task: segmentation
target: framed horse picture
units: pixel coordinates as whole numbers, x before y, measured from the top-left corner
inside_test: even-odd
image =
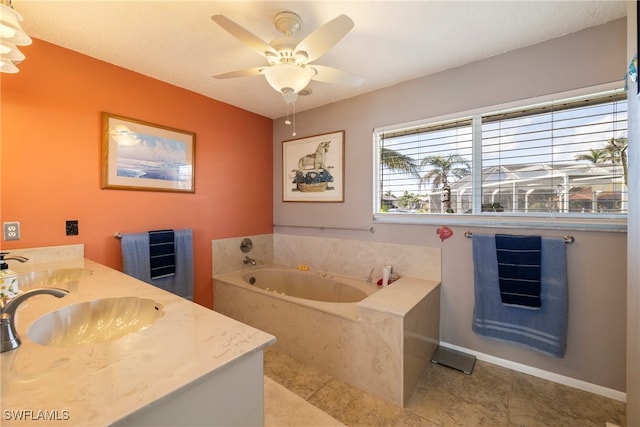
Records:
[[[344,130],[330,133],[317,135],[299,139],[283,141],[282,151],[283,159],[283,202],[344,202]]]

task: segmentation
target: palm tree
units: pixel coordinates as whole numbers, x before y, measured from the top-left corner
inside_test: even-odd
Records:
[[[380,153],[380,163],[385,167],[394,171],[401,172],[414,177],[419,178],[419,170],[414,159],[398,152],[397,151],[382,147]]]
[[[433,188],[438,189],[442,188],[445,192],[445,197],[442,198],[448,213],[452,213],[450,192],[450,179],[453,178],[459,179],[471,173],[471,167],[469,162],[459,155],[450,153],[447,157],[439,156],[429,156],[422,159],[421,166],[428,166],[431,168],[422,178],[423,182],[432,182]]]
[[[384,168],[397,172],[404,173],[415,178],[420,179],[419,170],[414,159],[399,152],[385,147],[381,147],[380,154],[380,163],[382,166],[380,184],[380,194],[382,194],[384,182],[383,175]],[[381,208],[385,203],[381,200]],[[392,195],[389,190],[386,195]]]
[[[619,138],[613,138],[609,139],[606,146],[603,150],[606,161],[609,161],[614,164],[621,163],[623,170],[623,176],[625,185],[628,185],[628,164],[627,155],[628,139],[623,137]]]
[[[628,139],[624,137],[619,138],[613,138],[609,139],[606,146],[601,149],[589,149],[589,154],[580,154],[575,156],[576,160],[587,160],[594,164],[610,162],[613,164],[621,163],[623,170],[623,176],[625,185],[628,185],[628,164],[627,153]]]
[[[580,154],[575,156],[575,160],[585,160],[590,162],[594,164],[603,163],[606,159],[606,155],[604,149],[596,149],[590,148],[588,154]]]
[[[419,208],[421,206],[422,202],[418,196],[405,190],[403,196],[399,197],[398,206],[402,208],[413,209]]]

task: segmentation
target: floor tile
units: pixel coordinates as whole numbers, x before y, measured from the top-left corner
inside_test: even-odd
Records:
[[[487,426],[576,427],[605,426],[606,422],[622,426],[626,425],[624,403],[524,374],[478,360],[471,375],[437,364],[430,364],[405,408],[398,407],[299,362],[279,350],[269,348],[265,353],[265,375],[292,391],[315,407],[348,426],[381,426],[468,427]]]
[[[430,365],[407,405],[409,410],[427,419],[440,425],[506,425],[508,412],[509,380],[508,372],[492,365],[483,366],[478,362],[472,375],[468,375],[441,365]]]
[[[344,424],[333,418],[321,410],[310,404],[300,397],[266,376],[264,385],[265,393],[265,418],[264,423],[266,427],[311,426],[334,427],[344,427]]]
[[[264,367],[264,374],[303,398],[307,399],[317,391],[320,387],[331,379],[331,376],[323,373],[316,369],[304,365],[284,353],[274,349],[268,348],[265,352],[264,358],[265,362]]]
[[[521,373],[514,372],[513,376],[512,387],[509,405],[509,419],[510,425],[526,426],[562,426],[572,425],[588,427],[593,426],[602,427],[607,422],[621,423],[624,418],[624,404],[604,397]]]

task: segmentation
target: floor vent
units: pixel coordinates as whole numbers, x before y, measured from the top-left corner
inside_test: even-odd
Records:
[[[467,375],[471,375],[476,360],[475,356],[451,349],[439,346],[434,353],[432,357],[432,362],[438,364],[461,371]]]

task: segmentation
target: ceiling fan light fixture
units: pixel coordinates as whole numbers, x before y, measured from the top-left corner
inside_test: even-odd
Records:
[[[297,100],[298,96],[298,92],[294,92],[293,89],[289,88],[283,88],[282,91],[282,95],[284,100],[286,104],[294,104]]]
[[[0,52],[1,57],[0,62],[0,72],[13,73],[19,72],[15,65],[25,58],[23,54],[18,50],[16,46],[26,46],[32,43],[31,39],[21,27],[20,23],[23,19],[21,15],[12,8],[11,0],[0,0]]]
[[[295,58],[295,62],[298,64],[306,64],[308,61],[308,56],[306,52],[302,51],[296,51],[294,55]]]
[[[286,11],[278,13],[274,19],[274,24],[277,30],[284,34],[286,36],[290,36],[296,33],[301,27],[301,18],[296,13]]]
[[[23,21],[23,17],[16,11],[12,7],[10,1],[4,0],[0,0],[0,37],[3,41],[13,43],[17,45],[30,45],[32,41],[31,39],[21,27],[19,22]]]
[[[270,51],[266,51],[264,54],[264,55],[269,63],[270,65],[274,65],[278,63],[279,61],[278,55],[275,53]]]
[[[5,73],[14,74],[18,72],[19,70],[15,65],[14,63],[10,61],[0,60],[0,72]]]
[[[24,54],[18,50],[18,48],[13,44],[2,41],[0,43],[0,58],[4,61],[13,61],[15,64],[25,59]]]
[[[307,86],[311,79],[310,73],[304,68],[292,64],[288,64],[280,64],[267,68],[264,72],[265,78],[274,90],[283,94],[286,92],[292,94],[296,94]]]

